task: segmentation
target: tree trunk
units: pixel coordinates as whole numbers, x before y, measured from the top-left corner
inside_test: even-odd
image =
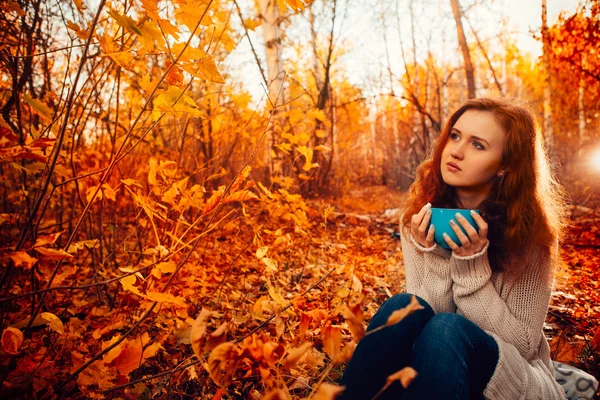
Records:
[[[547,148],[551,155],[554,149],[552,113],[552,98],[551,85],[549,44],[547,20],[547,11],[546,0],[542,0],[542,30],[543,52],[543,65],[545,73],[544,83],[543,114],[543,130]]]
[[[258,4],[261,18],[263,31],[267,64],[269,106],[273,108],[273,113],[278,113],[278,106],[285,103],[285,95],[283,86],[284,82],[284,74],[281,56],[281,35],[279,27],[279,17],[278,8],[275,0],[259,0]],[[282,164],[280,151],[275,147],[279,143],[279,139],[273,127],[278,118],[273,118],[267,129],[269,133],[269,142],[266,149],[268,163],[271,177],[282,174]]]
[[[476,89],[474,75],[474,68],[471,60],[470,53],[466,39],[461,19],[462,14],[458,0],[450,0],[456,25],[459,44],[463,55],[464,63],[464,67],[468,88],[468,98],[476,98]]]

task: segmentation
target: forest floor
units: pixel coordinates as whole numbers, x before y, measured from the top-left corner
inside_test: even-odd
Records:
[[[54,291],[47,301],[47,309],[59,316],[66,326],[55,321],[58,328],[38,326],[4,385],[5,398],[54,398],[55,393],[70,398],[180,399],[283,398],[333,398],[332,394],[314,397],[315,390],[322,383],[337,383],[359,335],[381,304],[395,293],[405,292],[405,279],[400,242],[394,232],[398,232],[398,208],[407,194],[382,186],[365,186],[349,190],[343,197],[312,200],[289,194],[276,203],[247,203],[243,209],[237,205],[230,209],[237,217],[215,230],[201,245],[191,251],[189,261],[181,254],[141,274],[108,283],[94,290]],[[563,263],[558,267],[550,308],[544,329],[553,350],[552,358],[576,366],[600,378],[600,269],[600,233],[596,222],[588,216],[575,218],[562,249]],[[63,267],[54,284],[92,281],[95,269],[82,262],[82,267]],[[24,298],[6,305],[14,320],[27,320],[31,306]],[[37,272],[41,279],[51,274],[53,264],[39,262]],[[133,271],[125,254],[118,262],[120,273]],[[159,292],[171,278],[173,282],[166,293]],[[175,272],[175,261],[184,263],[180,271]]]

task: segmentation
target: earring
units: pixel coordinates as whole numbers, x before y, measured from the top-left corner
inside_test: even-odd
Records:
[[[499,177],[503,177],[504,173],[504,171],[500,171],[498,175]]]

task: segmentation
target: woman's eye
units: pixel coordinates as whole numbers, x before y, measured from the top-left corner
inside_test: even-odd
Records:
[[[477,142],[473,142],[473,145],[475,145],[475,148],[481,150],[485,150],[485,148],[481,143]],[[458,134],[456,133],[451,133],[450,136],[453,140],[455,138],[453,137],[458,137]]]

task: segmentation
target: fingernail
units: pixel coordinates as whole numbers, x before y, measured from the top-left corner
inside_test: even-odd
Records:
[[[431,207],[431,203],[428,202],[426,205],[427,208],[430,208]]]
[[[458,218],[461,218],[463,216],[461,214],[457,213],[454,215]]]
[[[428,209],[427,214],[431,214],[432,213],[431,209]]]
[[[455,224],[454,220],[450,220],[450,224],[453,225]]]
[[[475,210],[471,210],[470,213],[473,215],[477,214]]]
[[[443,237],[448,238],[449,236],[445,233],[443,233]]]

